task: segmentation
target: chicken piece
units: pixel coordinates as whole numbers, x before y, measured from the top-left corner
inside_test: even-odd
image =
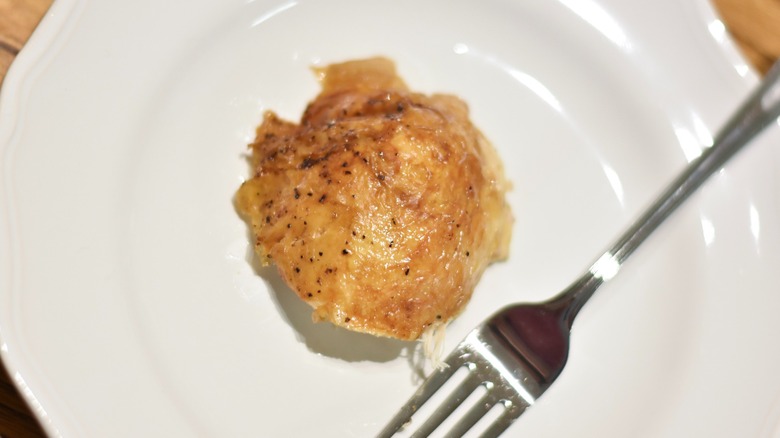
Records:
[[[313,318],[356,331],[406,340],[418,339],[425,330],[446,323],[462,311],[488,263],[507,258],[513,217],[504,196],[508,186],[496,151],[468,119],[468,106],[454,96],[411,93],[396,73],[393,63],[383,57],[331,65],[317,70],[323,90],[307,108],[299,125],[285,121],[268,111],[250,148],[254,177],[242,184],[236,195],[237,210],[251,225],[257,253],[264,264],[274,262],[287,285],[314,308]]]

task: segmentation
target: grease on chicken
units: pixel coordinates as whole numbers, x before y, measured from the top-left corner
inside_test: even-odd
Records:
[[[426,95],[410,92],[388,59],[376,58],[335,64],[317,70],[323,90],[306,109],[299,124],[281,120],[276,114],[267,111],[250,148],[254,176],[241,185],[236,197],[237,209],[251,225],[257,254],[264,264],[274,263],[288,286],[315,309],[313,317],[356,331],[407,340],[418,339],[425,330],[446,323],[462,311],[488,263],[508,257],[512,218],[504,193],[508,187],[498,155],[478,129],[469,121],[467,104],[451,95]]]

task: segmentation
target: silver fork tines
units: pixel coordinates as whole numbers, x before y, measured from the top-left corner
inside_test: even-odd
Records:
[[[390,437],[407,426],[412,429],[412,415],[462,367],[468,370],[467,377],[415,431],[412,437],[424,437],[434,432],[480,385],[486,389],[485,395],[459,419],[444,435],[456,437],[465,434],[497,404],[503,405],[503,411],[489,426],[482,436],[493,437],[500,435],[517,418],[549,387],[562,371],[568,355],[569,333],[575,316],[600,285],[614,276],[622,264],[647,237],[713,173],[718,170],[739,150],[768,125],[777,122],[780,112],[780,61],[769,71],[760,85],[726,123],[714,140],[714,144],[689,164],[658,198],[576,282],[550,300],[539,304],[514,305],[500,311],[470,333],[446,359],[447,368],[435,371],[381,432],[379,437]]]
[[[481,435],[485,437],[497,437],[538,398],[560,372],[565,364],[568,345],[568,329],[565,324],[565,307],[552,302],[544,305],[516,305],[500,311],[468,335],[445,360],[445,367],[437,370],[429,377],[379,435],[381,437],[390,437],[399,431],[417,427],[411,421],[414,414],[460,369],[467,369],[467,376],[422,424],[413,431],[412,437],[426,437],[436,430],[480,385],[486,389],[485,393],[444,435],[453,437],[462,436],[498,404],[503,410]],[[543,339],[547,345],[541,348],[526,340],[543,330],[549,330],[550,326],[559,328],[553,332],[566,339],[550,342],[549,337]]]

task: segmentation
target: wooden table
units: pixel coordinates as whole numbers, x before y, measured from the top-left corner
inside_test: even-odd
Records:
[[[780,0],[713,0],[720,12],[727,27],[753,66],[763,73],[780,57]],[[51,4],[52,0],[0,0],[0,84],[11,62],[21,49],[30,34]],[[17,392],[4,368],[0,365],[0,437],[36,437],[43,436],[42,430]]]

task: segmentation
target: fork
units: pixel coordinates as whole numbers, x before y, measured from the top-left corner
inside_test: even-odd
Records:
[[[616,275],[623,263],[651,233],[711,175],[718,170],[737,152],[767,126],[780,117],[780,61],[773,66],[759,85],[747,98],[718,133],[711,146],[694,159],[657,199],[582,276],[557,295],[541,303],[511,305],[494,314],[472,331],[466,337],[444,361],[444,366],[434,371],[380,433],[378,437],[391,437],[398,432],[411,426],[412,416],[427,401],[460,369],[466,369],[466,376],[421,425],[412,433],[412,437],[426,437],[434,431],[481,385],[485,394],[444,434],[455,437],[464,435],[495,406],[504,409],[487,427],[481,436],[488,437],[499,436],[549,388],[564,368],[568,355],[570,330],[578,312],[601,285]]]

